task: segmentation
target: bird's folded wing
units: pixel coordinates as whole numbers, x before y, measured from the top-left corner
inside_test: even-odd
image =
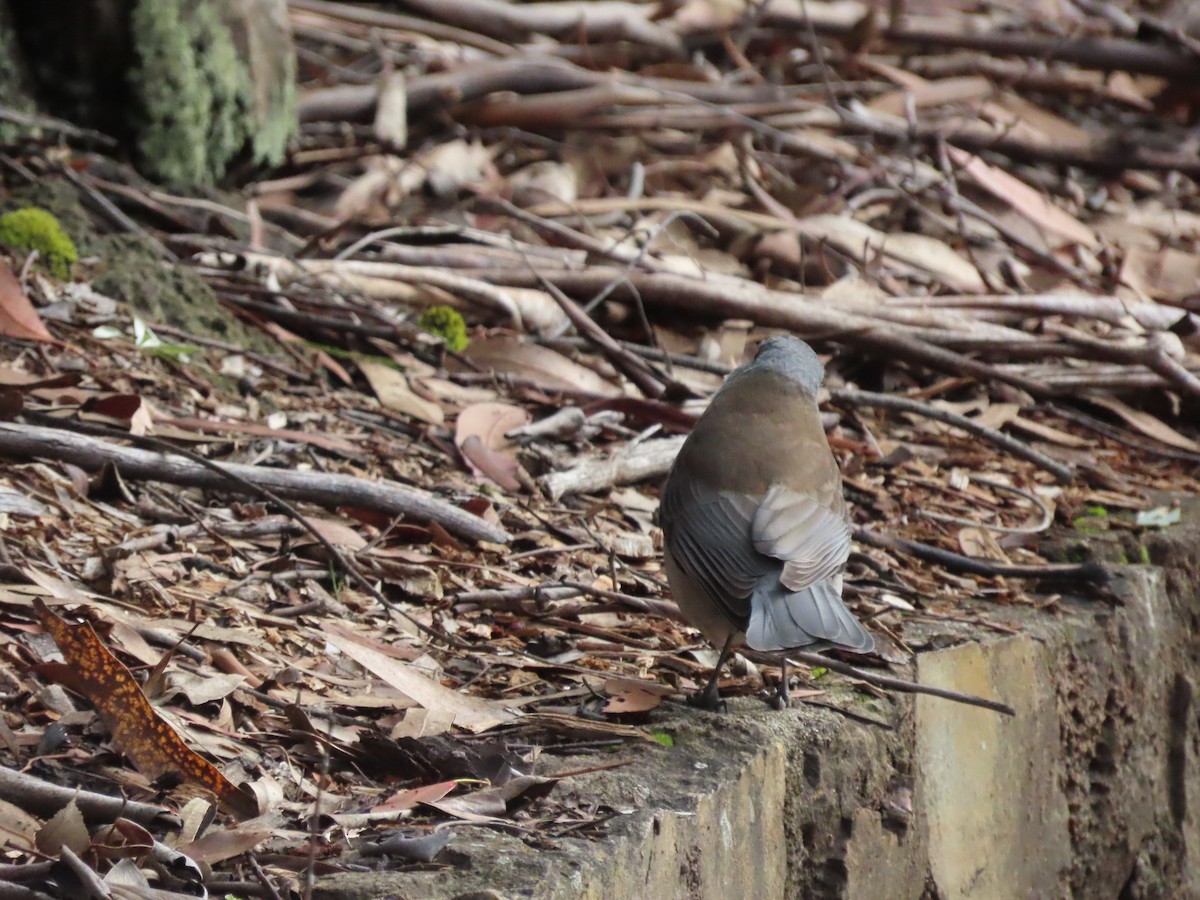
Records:
[[[750,537],[750,526],[757,504],[749,497],[717,493],[696,479],[669,479],[662,498],[663,519],[672,523],[665,537],[672,557],[682,570],[702,585],[706,593],[734,619],[743,622],[749,614],[749,597],[760,577],[776,564],[756,552]]]
[[[789,591],[799,591],[836,575],[846,563],[851,549],[851,530],[843,517],[822,505],[813,497],[776,484],[772,486],[754,511],[751,523],[751,541],[757,552],[781,561],[785,564],[779,580]]]

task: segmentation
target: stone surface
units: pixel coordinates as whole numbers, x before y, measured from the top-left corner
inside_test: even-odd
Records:
[[[1195,811],[1200,741],[1195,698],[1200,662],[1200,531],[1180,529],[1144,536],[1140,545],[1102,553],[1150,560],[1154,565],[1117,567],[1106,596],[1060,600],[1052,611],[987,606],[987,618],[1021,633],[973,632],[955,624],[910,627],[905,638],[919,651],[916,675],[924,682],[1003,700],[1018,709],[1014,719],[930,697],[873,699],[834,684],[824,699],[891,726],[890,730],[816,707],[776,713],[754,700],[735,701],[728,714],[708,714],[670,703],[654,714],[652,728],[673,735],[673,748],[649,744],[622,750],[635,764],[565,780],[555,790],[560,802],[615,814],[603,838],[547,840],[463,826],[438,860],[441,870],[385,874],[342,874],[320,878],[316,898],[382,897],[449,898],[487,890],[508,898],[775,898],[894,900],[1089,897],[1135,900],[1200,897],[1200,818]],[[583,768],[587,756],[552,760],[559,771]]]
[[[979,708],[962,708],[927,695],[916,700],[916,756],[918,771],[918,815],[924,818],[929,834],[929,864],[933,882],[943,900],[974,897],[1038,896],[1045,886],[1059,883],[1070,866],[1071,854],[1067,804],[1057,785],[1061,754],[1051,656],[1043,644],[1025,635],[984,644],[972,643],[919,656],[918,681],[1009,703],[1018,713],[1010,719]]]

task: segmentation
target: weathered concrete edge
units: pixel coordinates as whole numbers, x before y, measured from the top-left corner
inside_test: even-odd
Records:
[[[438,872],[343,875],[322,879],[316,897],[453,897],[488,889],[509,897],[964,897],[1005,896],[1200,896],[1200,876],[1189,863],[1200,850],[1200,828],[1187,796],[1199,748],[1192,688],[1200,674],[1198,588],[1200,535],[1192,529],[1147,537],[1147,556],[1160,565],[1117,568],[1114,604],[1062,601],[1058,613],[988,608],[988,615],[1022,630],[1016,637],[967,635],[960,629],[930,629],[928,643],[983,638],[920,654],[920,679],[1002,698],[1020,709],[1015,721],[927,698],[874,701],[854,708],[894,723],[890,734],[813,708],[777,715],[748,700],[723,717],[674,708],[658,717],[655,726],[675,735],[676,747],[644,749],[636,766],[576,779],[562,787],[568,801],[622,811],[606,841],[560,840],[534,849],[516,837],[464,827],[445,856],[452,868]]]

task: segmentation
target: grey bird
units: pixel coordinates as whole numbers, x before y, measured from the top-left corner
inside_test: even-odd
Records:
[[[743,644],[757,651],[839,648],[868,654],[875,646],[871,636],[846,608],[842,600],[842,573],[851,549],[850,523],[839,470],[822,427],[816,396],[824,376],[824,365],[807,343],[787,334],[762,341],[753,360],[730,374],[684,443],[663,488],[659,517],[664,533],[664,563],[672,594],[685,618],[722,651],[710,682],[691,701],[712,710],[719,706],[718,679],[722,667],[735,648]],[[788,704],[786,657],[776,703],[781,709]]]

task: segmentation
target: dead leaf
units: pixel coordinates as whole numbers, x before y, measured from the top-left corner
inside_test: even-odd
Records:
[[[962,527],[958,533],[958,543],[963,554],[970,557],[994,560],[1006,564],[1011,562],[998,543],[993,533],[988,528],[972,527]]]
[[[609,698],[602,711],[609,714],[640,713],[647,712],[656,708],[660,705],[664,697],[673,693],[672,689],[662,684],[622,678],[610,678],[605,681],[604,690]]]
[[[398,371],[394,365],[370,360],[359,360],[357,364],[360,370],[367,379],[383,407],[435,425],[442,425],[446,416],[440,405],[417,395],[412,391],[404,374]]]
[[[42,853],[49,856],[58,856],[65,845],[77,855],[84,854],[90,845],[90,836],[82,814],[73,799],[60,809],[38,832],[36,836],[37,849]]]
[[[946,147],[951,161],[968,175],[982,188],[1009,205],[1035,225],[1057,236],[1062,240],[1050,243],[1054,248],[1070,243],[1090,248],[1096,246],[1098,242],[1094,232],[1073,216],[1051,202],[1042,194],[1008,173],[963,150],[953,147]]]
[[[874,111],[899,117],[904,115],[910,98],[915,110],[973,100],[980,100],[994,95],[995,87],[990,80],[981,76],[947,77],[929,81],[924,84],[885,93],[872,100],[866,107]]]
[[[511,452],[515,444],[506,437],[506,433],[530,423],[530,416],[523,408],[508,404],[488,402],[474,404],[461,411],[456,422],[455,443],[466,462],[477,475],[487,478],[506,491],[515,492],[521,489],[520,465]]]
[[[320,535],[335,546],[356,552],[367,547],[368,543],[359,531],[341,521],[311,517],[305,517],[305,521]],[[308,543],[314,543],[310,537]]]
[[[1192,452],[1200,452],[1200,443],[1180,433],[1149,413],[1134,409],[1121,401],[1109,396],[1093,395],[1086,399],[1112,412],[1136,430],[1147,436],[1173,447]]]
[[[185,843],[178,847],[178,851],[197,862],[211,864],[240,855],[253,849],[276,834],[276,829],[268,825],[261,819],[255,819],[229,827],[218,827],[210,830],[198,839]]]
[[[486,700],[449,688],[417,671],[414,667],[390,658],[347,637],[339,635],[327,635],[326,640],[402,694],[426,709],[453,712],[455,724],[476,734],[515,719],[517,714]]]
[[[133,394],[111,394],[90,398],[84,403],[79,412],[79,417],[85,421],[93,421],[113,425],[136,435],[146,435],[153,432],[153,411],[151,405],[140,396]]]
[[[488,821],[505,816],[516,802],[538,799],[547,795],[557,783],[557,779],[523,775],[512,779],[503,784],[473,792],[465,795],[434,801],[429,801],[425,804],[455,817],[474,822]]]
[[[444,797],[460,785],[457,781],[451,780],[398,792],[372,808],[371,812],[380,812],[411,809],[422,803],[436,802]]]
[[[603,396],[618,396],[620,392],[595,372],[548,348],[507,337],[474,339],[463,355],[483,369],[527,380],[543,389],[551,391],[571,391]]]
[[[113,734],[113,740],[144,774],[152,778],[171,772],[189,783],[208,789],[233,810],[244,816],[254,815],[258,811],[252,800],[224,776],[216,767],[187,747],[179,736],[155,711],[128,669],[110,653],[88,623],[70,624],[57,616],[37,597],[32,603],[44,628],[53,637],[67,664],[42,663],[39,671],[71,687],[90,701]]]
[[[1159,300],[1178,302],[1200,292],[1200,257],[1192,250],[1183,250],[1171,247],[1151,248],[1136,246],[1127,251],[1121,269],[1120,276],[1123,283],[1146,296]]]
[[[47,343],[59,343],[48,331],[21,286],[20,282],[9,266],[0,260],[0,335],[19,340],[29,340]]]

